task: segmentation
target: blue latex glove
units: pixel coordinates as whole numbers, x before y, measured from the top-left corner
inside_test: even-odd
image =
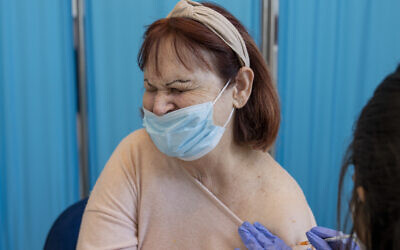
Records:
[[[273,250],[287,250],[292,249],[284,243],[280,238],[276,236],[271,233],[263,226],[260,223],[256,222],[253,225],[248,222],[244,222],[238,229],[239,234],[245,246],[250,250],[266,250],[264,249]]]
[[[351,240],[351,248],[349,249],[355,250],[359,250],[360,248],[359,247],[354,241],[348,238],[330,242],[325,241],[324,239],[327,238],[344,235],[343,234],[343,233],[332,229],[316,226],[318,227],[313,227],[310,231],[306,232],[306,235],[310,243],[318,250],[342,250],[347,249],[346,247],[347,241]]]

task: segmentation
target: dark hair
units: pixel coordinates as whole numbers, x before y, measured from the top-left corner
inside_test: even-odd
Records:
[[[354,166],[354,186],[350,203],[353,212],[353,227],[350,234],[356,233],[368,249],[400,249],[400,64],[395,73],[388,76],[377,88],[372,97],[362,111],[356,125],[352,142],[349,147],[340,173],[338,205],[338,224],[340,228],[340,204],[345,175],[350,166]],[[356,187],[362,187],[365,191],[365,201],[361,201],[356,191]]]
[[[213,70],[224,80],[233,79],[241,67],[238,57],[229,46],[228,46],[214,33],[204,25],[192,19],[177,17],[160,19],[149,26],[144,35],[144,41],[138,55],[138,64],[142,71],[143,71],[149,59],[151,50],[156,49],[155,58],[156,72],[158,72],[158,53],[160,42],[171,36],[177,57],[186,68],[191,69],[190,62],[194,59],[198,61],[198,66]],[[234,129],[234,139],[236,143],[253,147],[254,149],[267,150],[274,142],[278,132],[280,120],[280,112],[278,95],[264,60],[254,41],[247,32],[245,28],[236,18],[223,8],[211,3],[204,3],[202,4],[218,12],[224,16],[235,26],[242,36],[246,44],[250,60],[250,66],[254,73],[254,78],[251,96],[245,106],[235,112]],[[208,52],[212,59],[212,65],[210,65],[204,57],[203,51]],[[187,52],[192,56],[185,56]]]

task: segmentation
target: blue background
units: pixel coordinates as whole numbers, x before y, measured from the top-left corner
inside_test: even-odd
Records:
[[[76,128],[77,94],[76,89],[71,6],[70,1],[39,0],[41,1],[20,0],[16,1],[0,0],[0,249],[42,249],[45,237],[51,225],[61,211],[79,198],[78,158]]]
[[[400,19],[396,9],[400,9],[400,1],[327,1],[313,0],[299,1],[281,0],[279,12],[279,32],[278,85],[282,108],[282,120],[279,139],[276,148],[276,158],[300,184],[319,224],[325,226],[336,227],[336,210],[339,172],[344,153],[351,139],[353,125],[366,101],[372,96],[373,91],[386,75],[394,71],[400,60]],[[349,189],[352,182],[347,181]],[[344,202],[349,197],[344,196]]]

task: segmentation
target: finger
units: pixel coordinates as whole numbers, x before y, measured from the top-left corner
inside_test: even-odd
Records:
[[[260,245],[264,245],[271,241],[259,231],[253,225],[248,222],[244,222],[242,225],[243,229],[244,228],[252,234],[257,240]]]
[[[265,242],[270,242],[270,241],[267,237],[263,236],[265,235],[256,229],[253,225],[246,221],[242,224],[244,228],[245,228],[257,239],[259,244],[265,244]]]
[[[341,250],[348,249],[344,247],[347,245],[342,243],[344,242],[338,241],[334,241],[332,242],[327,242],[328,244],[331,248],[337,250],[335,249]],[[350,249],[352,248],[347,248]]]
[[[268,239],[272,240],[278,237],[274,235],[267,229],[261,224],[259,222],[255,222],[254,225],[255,228],[262,233],[264,233],[262,234],[268,238]]]
[[[337,236],[341,234],[341,233],[335,230],[328,228],[317,226],[315,227],[313,227],[310,231],[315,234],[322,238],[325,238]]]
[[[327,243],[327,242],[317,235],[312,232],[312,231],[305,232],[308,239],[311,244],[312,245],[318,250],[330,250],[331,248]]]
[[[336,241],[334,241],[328,242],[329,246],[333,249],[340,249],[342,250],[347,249],[354,250],[358,249],[358,245],[352,240],[348,238],[346,239],[340,239]]]
[[[250,250],[263,250],[262,246],[259,244],[257,240],[249,231],[242,227],[241,228],[240,226],[238,231],[244,245]]]

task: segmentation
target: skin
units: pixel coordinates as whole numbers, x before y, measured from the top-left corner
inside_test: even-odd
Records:
[[[360,186],[356,188],[357,193],[359,198],[360,198],[361,202],[365,202],[365,189],[361,186]]]
[[[315,225],[315,220],[300,188],[290,175],[267,153],[244,146],[237,145],[233,140],[233,123],[234,117],[232,117],[221,140],[215,149],[198,160],[187,162],[174,158],[175,162],[186,168],[191,175],[199,180],[240,218],[252,223],[256,221],[260,222],[289,245],[294,246],[301,241],[306,240],[305,232]],[[144,70],[144,82],[145,92],[143,98],[143,107],[155,114],[160,116],[181,108],[214,100],[222,89],[226,82],[216,73],[196,64],[195,57],[192,61],[194,65],[188,70],[177,58],[170,39],[165,39],[160,47],[159,56],[159,70],[161,74],[157,74],[155,67],[154,54],[150,54],[149,60]],[[216,125],[222,126],[226,122],[233,107],[238,110],[245,105],[251,93],[254,74],[250,68],[242,67],[239,72],[214,106],[213,120]],[[211,56],[204,52],[205,57],[211,62]]]
[[[357,195],[360,201],[361,201],[361,205],[365,205],[366,197],[366,193],[365,189],[361,186],[357,186],[356,189]],[[366,226],[360,226],[362,227],[358,227],[358,231],[356,231],[357,235],[361,242],[366,242],[367,236],[367,230],[362,230],[366,228]]]

